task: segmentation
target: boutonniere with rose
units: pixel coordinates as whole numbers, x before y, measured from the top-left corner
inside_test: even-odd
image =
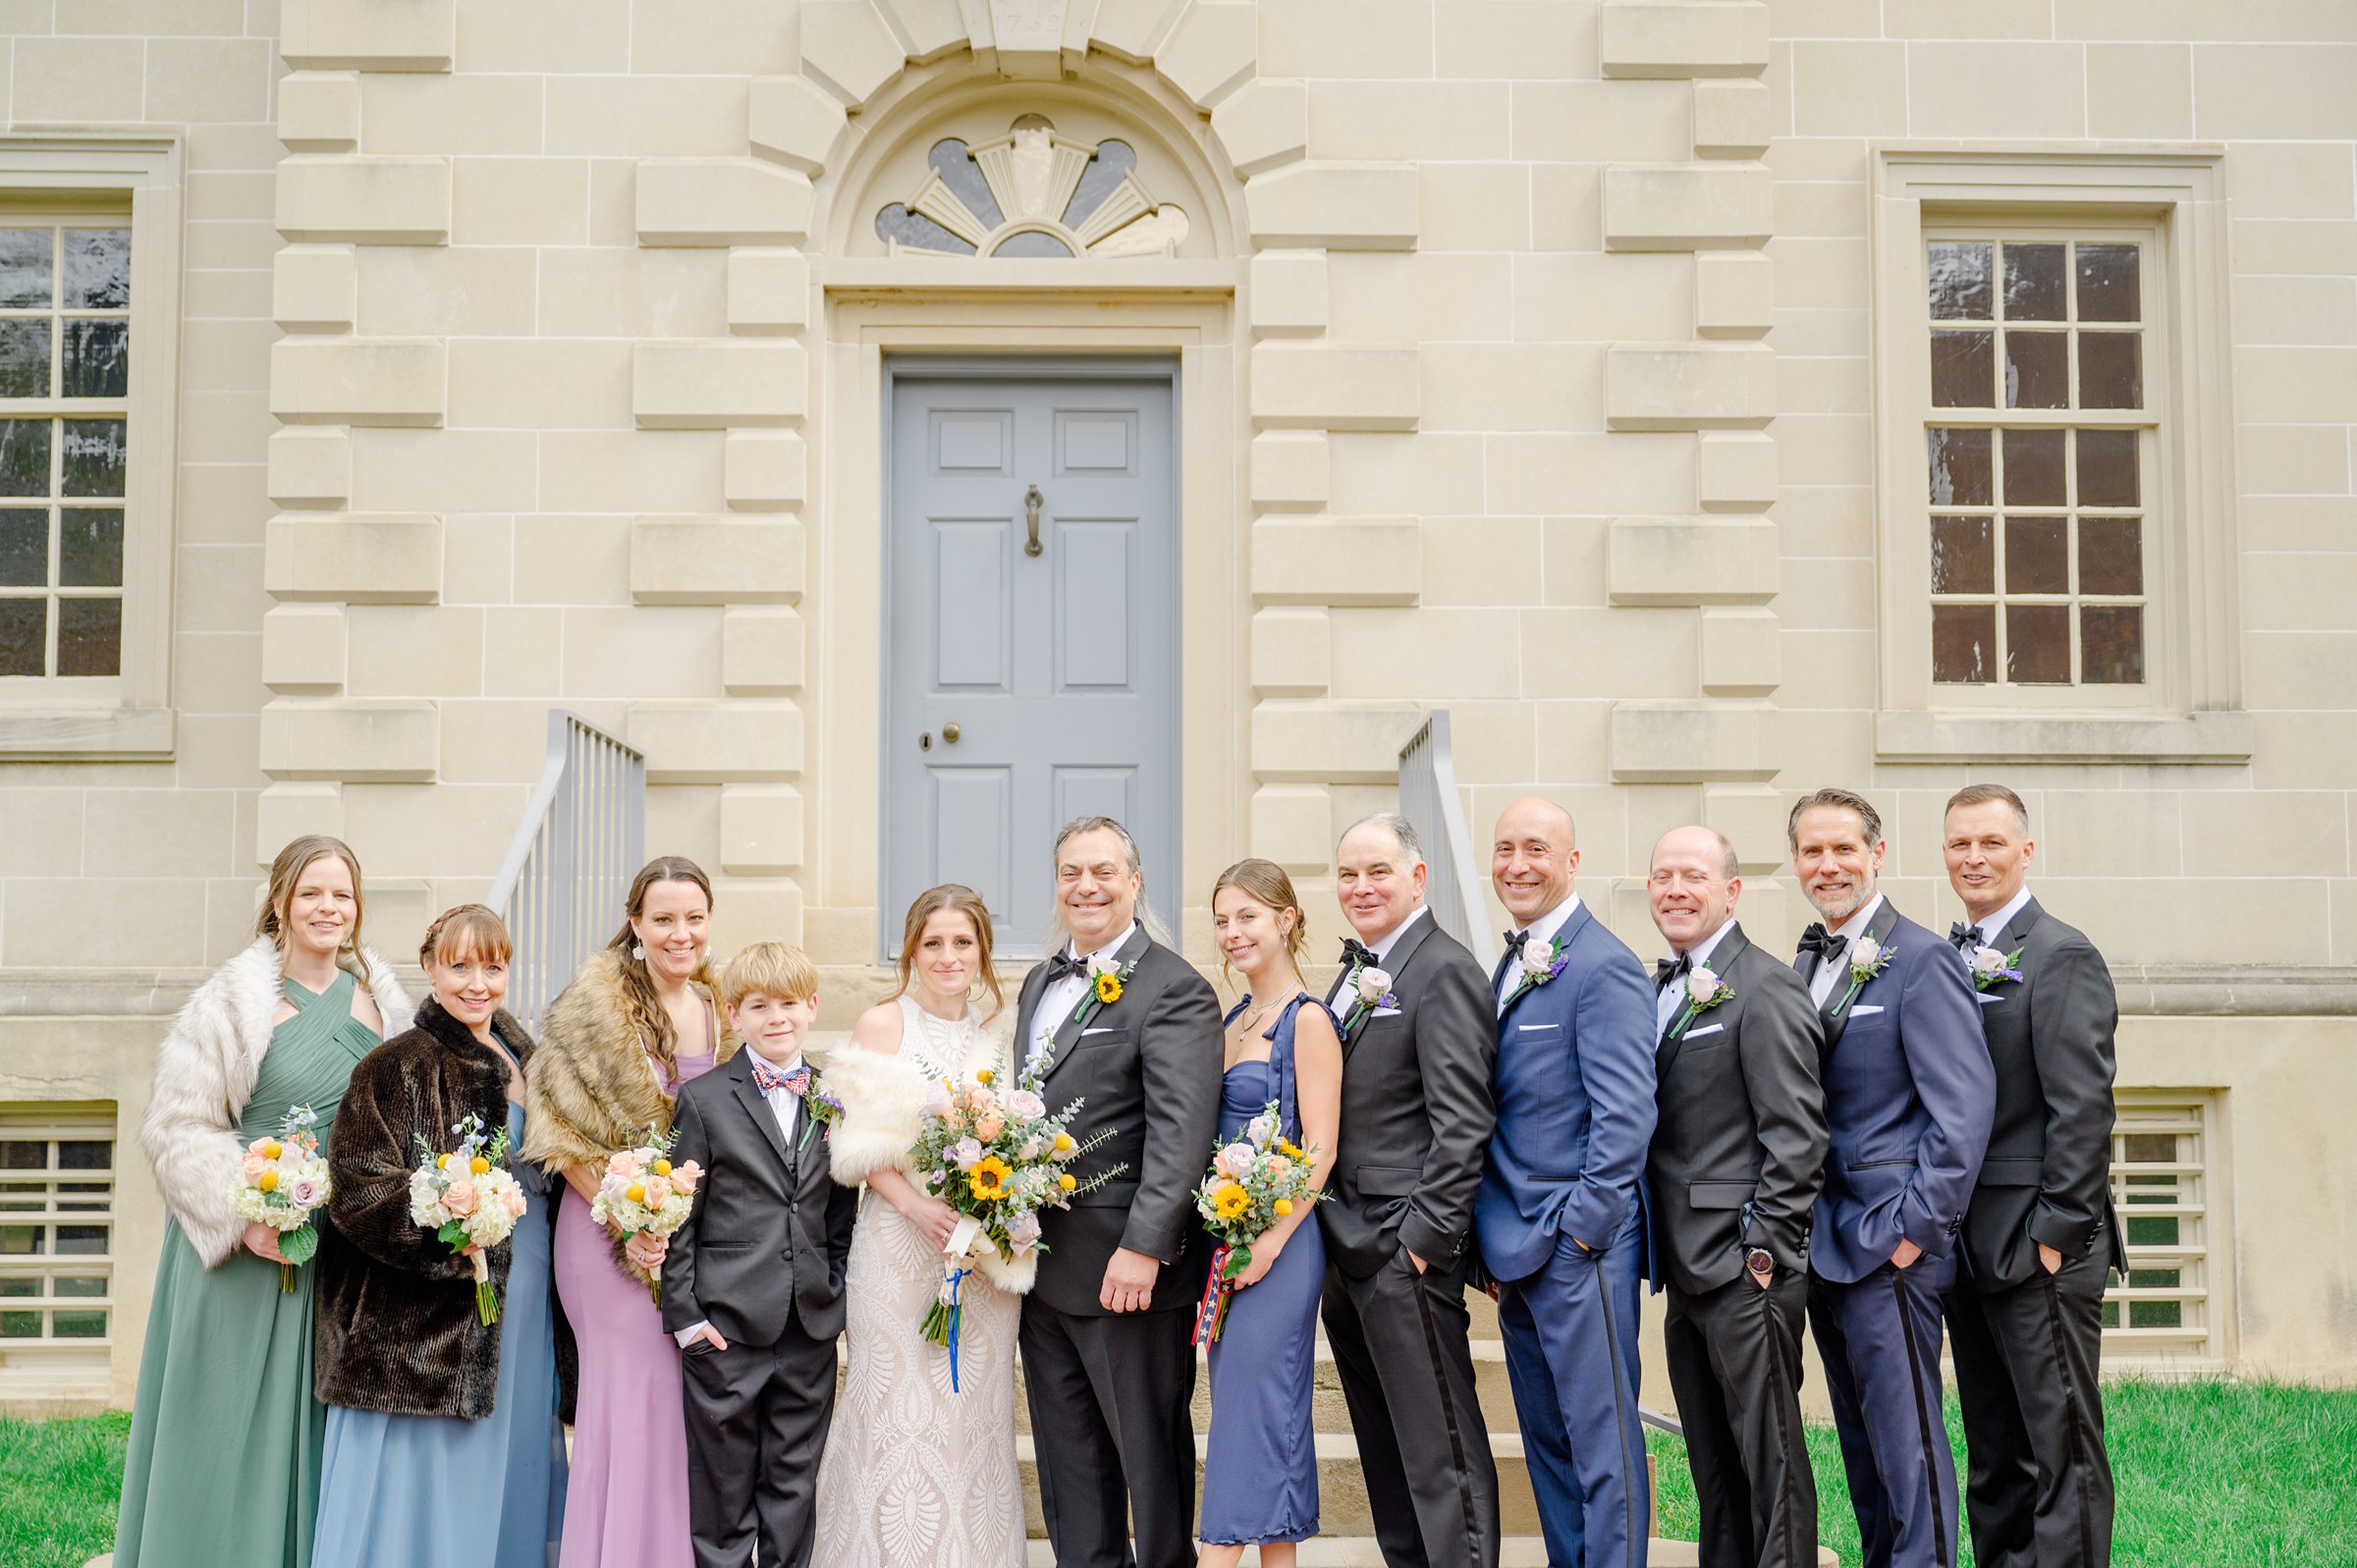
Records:
[[[1673,1025],[1671,1034],[1672,1040],[1680,1039],[1699,1014],[1733,998],[1734,990],[1706,966],[1697,965],[1690,970],[1687,977],[1687,999],[1683,1011]]]
[[[1343,1020],[1343,1030],[1346,1034],[1375,1010],[1398,1007],[1398,998],[1392,989],[1392,977],[1382,969],[1369,967],[1361,970],[1356,977],[1353,1001]]]
[[[1549,982],[1561,974],[1567,964],[1563,939],[1559,935],[1542,947],[1528,946],[1522,953],[1520,982],[1507,1000],[1508,1006],[1526,992]]]
[[[1088,989],[1074,1014],[1074,1022],[1083,1026],[1102,1008],[1118,1001],[1124,993],[1126,982],[1133,974],[1138,962],[1134,959],[1124,966],[1112,952],[1099,951],[1088,956]]]
[[[2008,954],[1985,944],[1975,947],[1969,959],[1972,982],[1977,991],[1986,992],[2002,981],[2020,982],[2024,977],[2018,966],[2025,948],[2018,946]]]
[[[1849,986],[1832,1012],[1836,1017],[1844,1010],[1866,983],[1879,975],[1891,960],[1891,950],[1870,937],[1862,936],[1852,945],[1848,964]]]

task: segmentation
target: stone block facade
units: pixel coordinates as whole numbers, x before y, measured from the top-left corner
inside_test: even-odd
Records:
[[[466,0],[291,0],[154,12],[146,34],[81,35],[74,6],[0,8],[13,66],[0,139],[0,227],[136,141],[172,160],[170,240],[140,253],[132,371],[176,341],[175,374],[134,406],[127,642],[152,651],[164,695],[120,713],[61,687],[0,704],[0,1071],[18,1098],[143,1104],[141,1051],[180,993],[246,939],[262,863],[295,832],[350,833],[371,876],[370,931],[401,952],[435,908],[484,892],[541,761],[546,711],[567,707],[647,754],[650,841],[719,872],[725,937],[805,939],[827,965],[830,1014],[872,991],[886,935],[874,847],[882,568],[875,366],[887,353],[1151,353],[1179,361],[1185,631],[1181,924],[1206,961],[1208,874],[1248,852],[1293,869],[1331,932],[1324,853],[1339,826],[1393,801],[1398,750],[1432,708],[1449,708],[1473,843],[1504,802],[1537,789],[1573,809],[1597,906],[1651,952],[1638,886],[1656,834],[1700,819],[1737,839],[1755,936],[1787,943],[1807,911],[1780,873],[1783,805],[1820,783],[1866,787],[1893,825],[1890,890],[1919,919],[1952,913],[1938,859],[1939,802],[1967,780],[2004,778],[2034,810],[2041,894],[2097,939],[2129,984],[2122,1087],[2213,1097],[2242,1225],[2216,1266],[2219,1362],[2346,1379],[2351,1266],[2307,1258],[2284,1211],[2314,1229],[2357,1206],[2347,1175],[2310,1179],[2284,1139],[2228,1136],[2260,1108],[2356,1110],[2357,705],[2335,675],[2357,646],[2357,244],[2356,25],[2345,5],[1910,7],[1756,0],[803,0],[765,6]],[[1932,599],[1897,520],[1920,500],[1922,245],[2035,197],[2053,226],[2146,224],[2155,425],[2150,666],[2168,709],[1984,693],[1926,707],[1893,649],[1929,643]],[[1139,182],[1188,220],[1134,255],[919,254],[876,232],[886,202],[915,201],[936,134],[982,142],[1029,112],[1141,148]],[[49,1094],[85,1016],[115,1014],[106,1080]],[[121,940],[93,946],[87,924],[121,910]]]

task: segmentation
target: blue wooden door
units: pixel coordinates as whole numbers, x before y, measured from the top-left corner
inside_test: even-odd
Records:
[[[985,894],[1006,955],[1036,954],[1053,912],[1051,851],[1056,828],[1081,814],[1111,815],[1130,826],[1144,856],[1149,902],[1169,920],[1182,902],[1178,878],[1178,552],[1172,390],[1168,380],[895,378],[893,382],[887,559],[890,611],[886,668],[883,946],[897,948],[902,911],[927,886],[960,881]]]

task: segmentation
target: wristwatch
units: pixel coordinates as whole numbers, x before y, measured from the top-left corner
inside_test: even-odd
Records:
[[[1751,1247],[1744,1256],[1745,1267],[1754,1274],[1767,1276],[1773,1273],[1774,1261],[1770,1252],[1762,1247]]]

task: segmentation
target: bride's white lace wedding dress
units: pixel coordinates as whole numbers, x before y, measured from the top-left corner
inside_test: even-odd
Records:
[[[948,1350],[922,1341],[917,1330],[943,1279],[941,1250],[871,1189],[862,1199],[847,1271],[848,1370],[817,1481],[814,1563],[829,1568],[1014,1568],[1024,1559],[1024,1525],[1016,1465],[1014,1379],[1021,1299],[975,1272],[962,1281],[959,1387],[953,1392]],[[988,1065],[1006,1076],[1008,1047],[985,1033],[976,1012],[956,1023],[934,1017],[904,996],[902,1042],[894,1057],[844,1042],[833,1050],[821,1077],[846,1108],[829,1145],[835,1178],[850,1184],[881,1168],[904,1169],[926,1085]]]

